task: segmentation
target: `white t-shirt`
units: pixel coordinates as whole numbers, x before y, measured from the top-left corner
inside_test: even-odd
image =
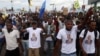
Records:
[[[9,50],[13,50],[17,48],[18,46],[17,38],[21,37],[20,36],[19,31],[17,30],[13,30],[12,32],[8,33],[7,29],[2,29],[2,31],[4,34],[6,41],[6,49]]]
[[[47,23],[49,22],[44,22],[44,20],[42,24],[43,24],[43,28],[44,27],[49,24]]]
[[[26,29],[27,31],[28,33],[29,31],[29,48],[40,48],[41,47],[40,40],[40,34],[42,30],[41,28],[36,28],[35,30],[31,27]]]
[[[76,52],[76,40],[77,30],[77,26],[73,26],[72,30],[71,31],[67,31],[65,28],[61,29],[58,33],[57,38],[58,39],[62,40],[62,45],[61,52],[66,54],[70,54],[71,53]]]
[[[84,40],[83,41],[82,45],[86,53],[91,54],[91,53],[95,53],[95,36],[94,31],[92,32],[88,31]],[[85,30],[83,30],[80,35],[80,38],[83,38],[84,36],[84,34]],[[99,39],[99,31],[97,34],[97,39]]]

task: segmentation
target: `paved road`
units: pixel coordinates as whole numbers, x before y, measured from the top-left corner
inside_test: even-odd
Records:
[[[48,53],[49,51],[44,52],[43,49],[44,49],[43,46],[44,48],[43,44],[44,44],[42,41],[43,45],[42,43],[43,48],[42,46],[40,50],[40,55],[43,56],[52,56],[51,53]],[[1,54],[0,56],[5,56],[6,45],[4,45],[2,49]],[[46,54],[47,53],[49,54]]]

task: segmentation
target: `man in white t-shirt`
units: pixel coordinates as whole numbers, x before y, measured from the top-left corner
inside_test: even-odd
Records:
[[[65,23],[65,28],[61,29],[58,33],[57,38],[58,39],[56,43],[56,45],[54,51],[54,56],[59,56],[59,53],[58,55],[59,51],[58,53],[59,49],[61,45],[61,56],[76,56],[76,37],[77,33],[76,35],[77,31],[77,26],[73,26],[73,24],[72,20],[66,20]]]
[[[20,44],[22,51],[23,49],[22,44],[20,38],[19,31],[18,30],[14,30],[13,27],[12,23],[11,22],[7,22],[6,25],[7,28],[2,29],[2,31],[4,34],[6,41],[6,55],[4,56],[20,56],[19,47]]]
[[[37,28],[37,22],[33,21],[35,22],[32,22],[32,27],[26,29],[27,32],[29,32],[29,52],[28,56],[40,56],[39,51],[40,46],[41,48],[41,44],[40,41],[41,43],[40,38],[41,36],[40,35],[42,31],[42,29],[41,28]]]
[[[96,50],[97,45],[99,37],[99,32],[94,30],[96,30],[96,22],[94,21],[90,21],[89,26],[86,33],[86,29],[83,30],[80,35],[80,46],[82,51],[82,55],[85,56],[95,56]]]

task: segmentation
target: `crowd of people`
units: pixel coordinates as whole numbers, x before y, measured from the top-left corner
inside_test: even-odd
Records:
[[[3,47],[6,43],[6,51],[5,56],[100,56],[100,47],[99,42],[100,36],[99,31],[100,33],[100,11],[93,11],[93,8],[90,8],[87,12],[73,13],[69,13],[66,16],[61,13],[60,15],[54,14],[48,15],[50,14],[45,14],[42,19],[38,18],[38,13],[30,13],[20,14],[22,13],[16,14],[11,14],[4,18],[0,14],[0,54],[1,54]]]

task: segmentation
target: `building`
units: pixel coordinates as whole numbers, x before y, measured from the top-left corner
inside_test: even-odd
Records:
[[[100,4],[100,0],[88,0],[88,5],[94,4],[94,6],[95,10],[99,9],[100,11],[100,6],[96,6],[99,4]]]
[[[94,3],[98,4],[96,3],[100,2],[100,0],[88,0],[88,4],[96,4]]]

